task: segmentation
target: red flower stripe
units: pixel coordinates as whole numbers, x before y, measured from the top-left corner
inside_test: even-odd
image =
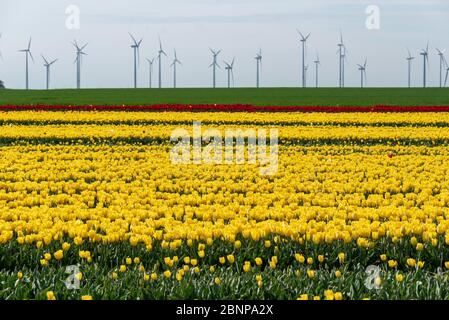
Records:
[[[26,105],[22,106],[8,105],[0,106],[0,111],[23,111],[27,110],[48,111],[132,111],[151,112],[164,111],[187,112],[204,112],[209,111],[214,112],[319,112],[330,113],[353,112],[445,112],[449,112],[449,106],[399,106],[377,105],[369,107],[367,106],[272,106],[257,106],[240,104],[226,105],[212,104],[206,105],[170,104],[161,104],[157,105],[131,106],[97,106],[87,105],[77,106],[55,105]]]

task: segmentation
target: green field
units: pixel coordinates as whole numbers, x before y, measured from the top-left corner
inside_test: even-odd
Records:
[[[409,89],[399,88],[367,88],[363,89],[349,88],[340,89],[336,88],[303,89],[299,88],[265,88],[261,89],[238,88],[234,89],[88,89],[76,90],[72,89],[64,90],[32,90],[28,91],[20,90],[0,90],[0,105],[31,105],[35,104],[56,105],[137,105],[170,104],[245,104],[268,106],[335,106],[339,105],[354,106],[370,106],[379,104],[392,105],[449,105],[449,88],[430,88],[426,89],[416,88]]]

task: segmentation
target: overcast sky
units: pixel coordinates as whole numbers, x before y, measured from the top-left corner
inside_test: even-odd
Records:
[[[82,44],[89,43],[82,67],[82,87],[131,87],[133,83],[131,43],[128,32],[143,40],[138,78],[139,87],[148,86],[148,65],[143,58],[157,55],[159,35],[169,57],[163,59],[163,87],[173,86],[173,70],[169,68],[175,46],[183,65],[178,70],[178,87],[209,87],[212,81],[212,71],[208,66],[212,61],[208,47],[222,49],[219,59],[218,86],[226,86],[226,76],[222,60],[231,60],[235,56],[235,85],[240,87],[255,86],[256,65],[254,57],[260,47],[263,54],[263,62],[261,80],[263,86],[298,86],[300,82],[300,44],[296,29],[312,33],[308,43],[308,85],[314,85],[315,78],[313,61],[317,51],[321,59],[320,86],[338,86],[338,57],[336,53],[340,27],[348,50],[346,70],[346,86],[359,86],[360,76],[356,64],[368,59],[367,73],[369,86],[405,86],[407,81],[407,66],[405,58],[408,46],[414,55],[412,83],[417,86],[422,84],[422,60],[418,51],[430,42],[430,64],[429,83],[433,86],[438,85],[439,69],[435,47],[449,48],[449,1],[445,0],[262,0],[71,0],[0,0],[0,51],[3,57],[0,61],[0,77],[9,88],[25,88],[25,56],[17,51],[26,47],[30,35],[33,40],[31,48],[35,61],[30,67],[30,88],[40,89],[45,87],[45,75],[41,53],[50,59],[60,58],[52,67],[51,87],[68,88],[76,85],[75,52],[70,42],[76,39]],[[366,8],[370,5],[377,5],[380,10],[380,29],[367,29],[366,24],[367,17]],[[80,10],[80,29],[68,29],[66,8],[75,4]],[[157,68],[153,82],[156,86]]]

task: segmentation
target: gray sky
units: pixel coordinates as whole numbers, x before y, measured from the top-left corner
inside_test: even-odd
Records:
[[[368,57],[368,86],[405,86],[407,79],[406,50],[408,46],[416,58],[413,63],[412,85],[422,85],[422,60],[418,52],[430,41],[430,62],[429,85],[438,85],[439,69],[435,47],[449,48],[449,1],[445,0],[242,0],[68,0],[0,0],[0,48],[3,58],[0,62],[0,77],[9,88],[25,88],[25,57],[17,51],[26,47],[29,37],[34,38],[31,47],[36,63],[30,65],[30,87],[34,89],[45,88],[45,76],[41,53],[49,59],[60,58],[52,68],[52,87],[65,88],[75,87],[75,53],[70,41],[76,38],[80,43],[89,43],[82,68],[82,87],[131,87],[133,83],[131,43],[128,32],[143,40],[141,51],[141,63],[138,72],[138,86],[148,86],[148,65],[143,58],[156,56],[159,35],[170,58],[163,60],[163,87],[171,87],[173,83],[173,71],[169,67],[175,46],[184,65],[178,68],[178,87],[211,87],[212,70],[208,68],[211,58],[208,47],[222,49],[219,59],[220,66],[217,79],[218,86],[226,86],[226,73],[223,67],[223,60],[231,60],[235,56],[235,86],[255,86],[255,55],[260,46],[263,52],[262,86],[298,86],[300,82],[300,43],[295,28],[312,33],[308,45],[308,58],[309,64],[308,85],[312,86],[315,80],[313,61],[318,50],[321,59],[320,82],[321,86],[336,86],[338,82],[338,57],[336,53],[340,27],[349,53],[346,68],[346,86],[359,86],[360,78],[356,65]],[[365,11],[368,5],[377,5],[380,10],[380,30],[370,30],[365,26],[368,15]],[[80,8],[80,29],[67,29],[66,24],[66,9],[71,4]],[[154,86],[157,72],[155,67]]]

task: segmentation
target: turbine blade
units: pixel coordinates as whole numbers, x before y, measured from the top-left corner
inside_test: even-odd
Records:
[[[34,63],[34,59],[32,54],[31,51],[28,50],[28,54],[29,53],[32,60]]]
[[[51,65],[58,61],[58,59],[56,59],[54,60],[49,64]]]
[[[45,63],[46,64],[50,64],[48,62],[42,54],[41,56],[43,59]]]
[[[137,41],[136,40],[131,33],[128,33],[132,39],[135,45],[137,45]]]
[[[28,44],[28,48],[26,49],[30,50],[30,48],[32,39],[31,36]]]

